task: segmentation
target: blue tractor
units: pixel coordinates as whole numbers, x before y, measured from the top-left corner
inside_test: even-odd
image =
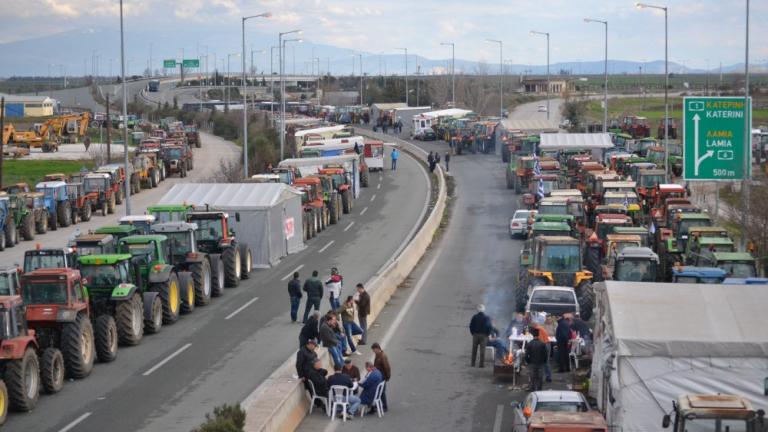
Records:
[[[720,268],[712,267],[678,266],[672,268],[672,282],[675,283],[712,284],[718,284],[723,283],[727,276],[726,272]]]
[[[49,215],[49,225],[53,230],[59,225],[63,227],[67,227],[72,224],[72,211],[67,189],[67,183],[63,181],[45,181],[36,184],[36,191],[44,193],[44,203]]]

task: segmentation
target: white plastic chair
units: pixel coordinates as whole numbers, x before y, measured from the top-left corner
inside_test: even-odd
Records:
[[[315,400],[320,400],[323,404],[327,414],[328,410],[328,398],[323,396],[318,396],[315,389],[314,385],[310,379],[305,379],[309,386],[310,398],[309,415],[311,415],[313,411],[314,405]]]
[[[384,412],[383,408],[383,404],[381,398],[384,391],[385,386],[386,382],[383,381],[377,385],[373,401],[372,402],[371,407],[376,409],[378,417],[381,418]],[[361,417],[365,416],[365,409],[361,409]]]
[[[491,359],[492,365],[495,361],[495,347],[491,346],[486,346],[485,349],[485,359]]]
[[[568,355],[569,359],[569,368],[572,361],[573,362],[574,370],[578,369],[579,365],[579,360],[578,358],[580,354],[580,339],[572,339],[571,342],[570,351]]]
[[[330,387],[328,399],[331,404],[329,415],[333,421],[336,417],[337,408],[342,408],[343,421],[346,422],[348,409],[349,409],[349,397],[352,390],[348,387],[339,385],[335,385]]]

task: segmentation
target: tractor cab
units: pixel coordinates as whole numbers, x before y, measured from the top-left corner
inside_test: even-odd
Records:
[[[715,253],[732,252],[736,252],[735,244],[729,237],[701,237],[693,240],[689,238],[686,255],[686,263],[701,266],[716,266],[716,260],[714,256]]]
[[[142,234],[146,234],[150,233],[152,224],[154,224],[156,219],[154,215],[130,215],[121,217],[119,221],[120,225],[126,225],[131,226],[135,228]]]
[[[132,255],[128,254],[105,254],[103,255],[96,255],[82,256],[78,258],[79,269],[83,279],[83,283],[88,289],[89,294],[93,297],[109,297],[112,293],[114,289],[122,284],[132,284],[135,279],[136,281],[134,268],[131,264]]]
[[[714,395],[685,395],[672,402],[673,409],[671,414],[664,415],[662,421],[662,428],[673,427],[673,432],[699,431],[728,431],[759,432],[765,429],[765,411],[761,409],[755,410],[749,400],[740,396],[721,394]]]
[[[11,195],[15,194],[26,193],[32,192],[31,191],[27,183],[14,183],[16,184],[7,185],[2,188],[2,192],[3,191]]]
[[[115,238],[109,234],[86,233],[78,235],[74,240],[70,241],[68,246],[76,249],[78,257],[90,255],[109,254],[114,253],[115,249]]]
[[[76,249],[71,247],[57,248],[42,248],[38,247],[34,249],[25,251],[24,257],[23,270],[25,274],[43,268],[76,268]]]
[[[17,267],[9,267],[11,268],[0,269],[0,296],[20,295],[20,285],[19,276],[20,272]]]
[[[147,213],[155,217],[155,223],[178,222],[184,222],[187,218],[187,214],[194,210],[193,206],[184,204],[180,205],[169,204],[167,205],[158,205],[147,207]]]
[[[616,226],[623,226],[627,227],[632,226],[632,219],[625,214],[617,213],[599,213],[595,219],[595,227],[594,232],[598,239],[605,239],[610,231],[611,233]]]
[[[209,253],[218,253],[222,246],[230,244],[234,237],[234,231],[229,226],[229,215],[224,212],[192,212],[187,214],[187,222],[194,223],[197,225],[197,246],[202,252]],[[239,220],[239,213],[236,213],[236,220]]]
[[[80,271],[66,268],[42,268],[22,275],[22,295],[27,308],[26,315],[31,327],[36,330],[36,335],[41,346],[46,347],[59,345],[52,339],[55,337],[50,326],[63,322],[74,322],[78,314],[89,309],[87,297],[82,283]]]
[[[85,193],[88,194],[94,193],[98,194],[102,194],[106,192],[110,187],[111,177],[109,173],[88,173],[83,178],[83,188]]]
[[[538,222],[534,222],[531,226],[531,231],[529,234],[530,239],[540,236],[563,236],[572,237],[572,232],[571,228],[567,223],[550,221],[542,221]]]
[[[659,263],[659,257],[650,248],[634,246],[625,247],[616,255],[615,260],[613,274],[613,280],[622,281],[645,282],[655,282],[657,278]]]
[[[718,284],[723,282],[727,276],[726,272],[723,269],[712,267],[680,266],[674,266],[672,269],[672,283],[678,283],[701,284]]]
[[[198,230],[197,224],[184,222],[165,222],[167,223],[155,224],[152,228],[152,232],[156,234],[160,234],[166,237],[169,251],[170,263],[175,265],[176,263],[185,262],[192,256],[198,253],[195,234]]]
[[[125,254],[130,254],[132,257],[132,262],[138,264],[142,271],[142,274],[148,274],[149,268],[157,264],[161,264],[168,261],[168,256],[167,238],[163,235],[150,234],[148,235],[137,235],[125,237],[118,242],[118,253]]]
[[[137,235],[142,233],[137,227],[130,225],[107,225],[98,228],[93,232],[96,234],[107,234],[112,235],[115,241],[119,241],[121,239],[130,235]]]
[[[757,276],[756,265],[756,260],[751,254],[744,252],[712,252],[712,258],[716,267],[724,270],[728,277],[737,278],[751,278]]]
[[[641,246],[646,247],[650,247],[651,242],[650,239],[650,233],[646,227],[638,227],[616,226],[612,226],[609,233],[625,235],[636,235],[640,237],[641,241]]]
[[[538,213],[540,214],[569,215],[568,199],[561,197],[545,197],[539,202],[538,207]]]

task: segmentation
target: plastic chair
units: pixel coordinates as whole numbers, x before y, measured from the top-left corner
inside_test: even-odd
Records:
[[[373,401],[372,402],[371,407],[376,409],[378,417],[381,418],[383,415],[384,410],[383,409],[383,404],[381,398],[384,391],[385,386],[386,382],[383,381],[377,385]],[[365,409],[361,409],[361,417],[365,416]]]
[[[580,354],[580,339],[572,339],[571,344],[570,351],[568,355],[569,359],[569,368],[572,361],[574,366],[573,370],[578,369],[579,365],[579,360],[578,358]]]
[[[495,352],[495,347],[491,346],[486,346],[485,349],[485,359],[491,359],[492,363],[496,361]]]
[[[318,396],[315,389],[314,385],[310,379],[305,379],[308,384],[310,395],[311,401],[310,399],[309,415],[311,415],[313,411],[314,405],[315,400],[320,400],[323,404],[327,414],[328,410],[328,398],[323,396]]]
[[[329,415],[333,421],[336,417],[336,411],[339,407],[342,409],[343,421],[346,422],[348,409],[349,409],[349,397],[352,390],[348,387],[339,385],[335,385],[330,387],[328,399],[331,404]]]

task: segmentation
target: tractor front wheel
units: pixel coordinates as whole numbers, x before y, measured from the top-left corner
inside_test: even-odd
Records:
[[[94,334],[92,325],[89,319],[83,314],[79,314],[74,322],[66,324],[62,333],[62,339],[61,344],[68,376],[77,379],[85,378],[90,374],[93,367],[95,357],[94,352]]]
[[[181,307],[181,297],[179,281],[175,273],[171,273],[168,280],[162,283],[157,284],[156,287],[162,302],[163,312],[163,324],[173,324],[178,320]]]
[[[237,243],[240,250],[241,262],[241,280],[249,279],[251,270],[253,265],[253,261],[251,249],[247,245],[246,243]]]
[[[32,213],[27,213],[23,219],[23,224],[21,228],[21,234],[24,239],[28,241],[34,240],[35,236],[35,226],[34,219]]]
[[[65,371],[64,364],[64,360],[61,351],[55,348],[48,348],[44,350],[40,360],[40,368],[41,380],[44,391],[49,394],[58,393],[63,388]]]
[[[92,209],[90,201],[85,201],[82,210],[82,215],[81,217],[83,221],[90,221],[92,214]]]
[[[159,332],[162,327],[163,323],[163,305],[161,300],[159,296],[154,296],[151,306],[151,318],[144,321],[145,327],[146,332],[154,334]]]
[[[35,408],[39,397],[39,378],[40,374],[38,358],[33,348],[29,346],[25,351],[21,359],[10,361],[7,362],[4,377],[7,386],[10,408],[14,410],[23,412],[30,411]]]
[[[231,246],[224,249],[221,255],[221,258],[224,268],[226,287],[238,287],[241,278],[242,270],[241,257],[239,249],[235,246]]]
[[[195,305],[195,284],[191,273],[187,272],[179,272],[177,275],[182,297],[181,309],[181,313],[186,314],[193,312]]]
[[[140,296],[137,292],[131,299],[121,301],[117,303],[115,312],[118,340],[121,345],[131,346],[138,345],[143,336],[143,328],[142,323],[143,315],[142,310],[144,306]]]
[[[17,242],[17,231],[15,223],[12,219],[7,224],[5,230],[5,247],[14,247]]]
[[[211,270],[210,265],[208,260],[204,259],[202,262],[191,265],[190,268],[195,288],[195,302],[197,306],[203,306],[209,304],[211,299],[212,291]]]
[[[108,205],[106,200],[102,200],[101,205],[101,212],[102,216],[107,216],[108,212]]]
[[[351,210],[352,207],[350,191],[351,190],[347,189],[342,192],[342,201],[343,213],[345,214],[349,214]]]
[[[115,319],[110,315],[105,314],[98,317],[95,322],[95,343],[97,356],[100,362],[106,363],[114,361],[117,357],[118,341],[118,333]]]
[[[6,420],[7,416],[8,406],[8,390],[6,386],[4,381],[0,380],[0,425],[4,424]]]
[[[224,296],[226,283],[226,279],[223,262],[220,255],[210,255],[211,281],[211,295],[214,297]]]
[[[583,320],[588,321],[592,316],[594,304],[594,292],[592,284],[586,280],[580,284],[576,291],[577,295],[577,300],[579,304],[580,315]]]

